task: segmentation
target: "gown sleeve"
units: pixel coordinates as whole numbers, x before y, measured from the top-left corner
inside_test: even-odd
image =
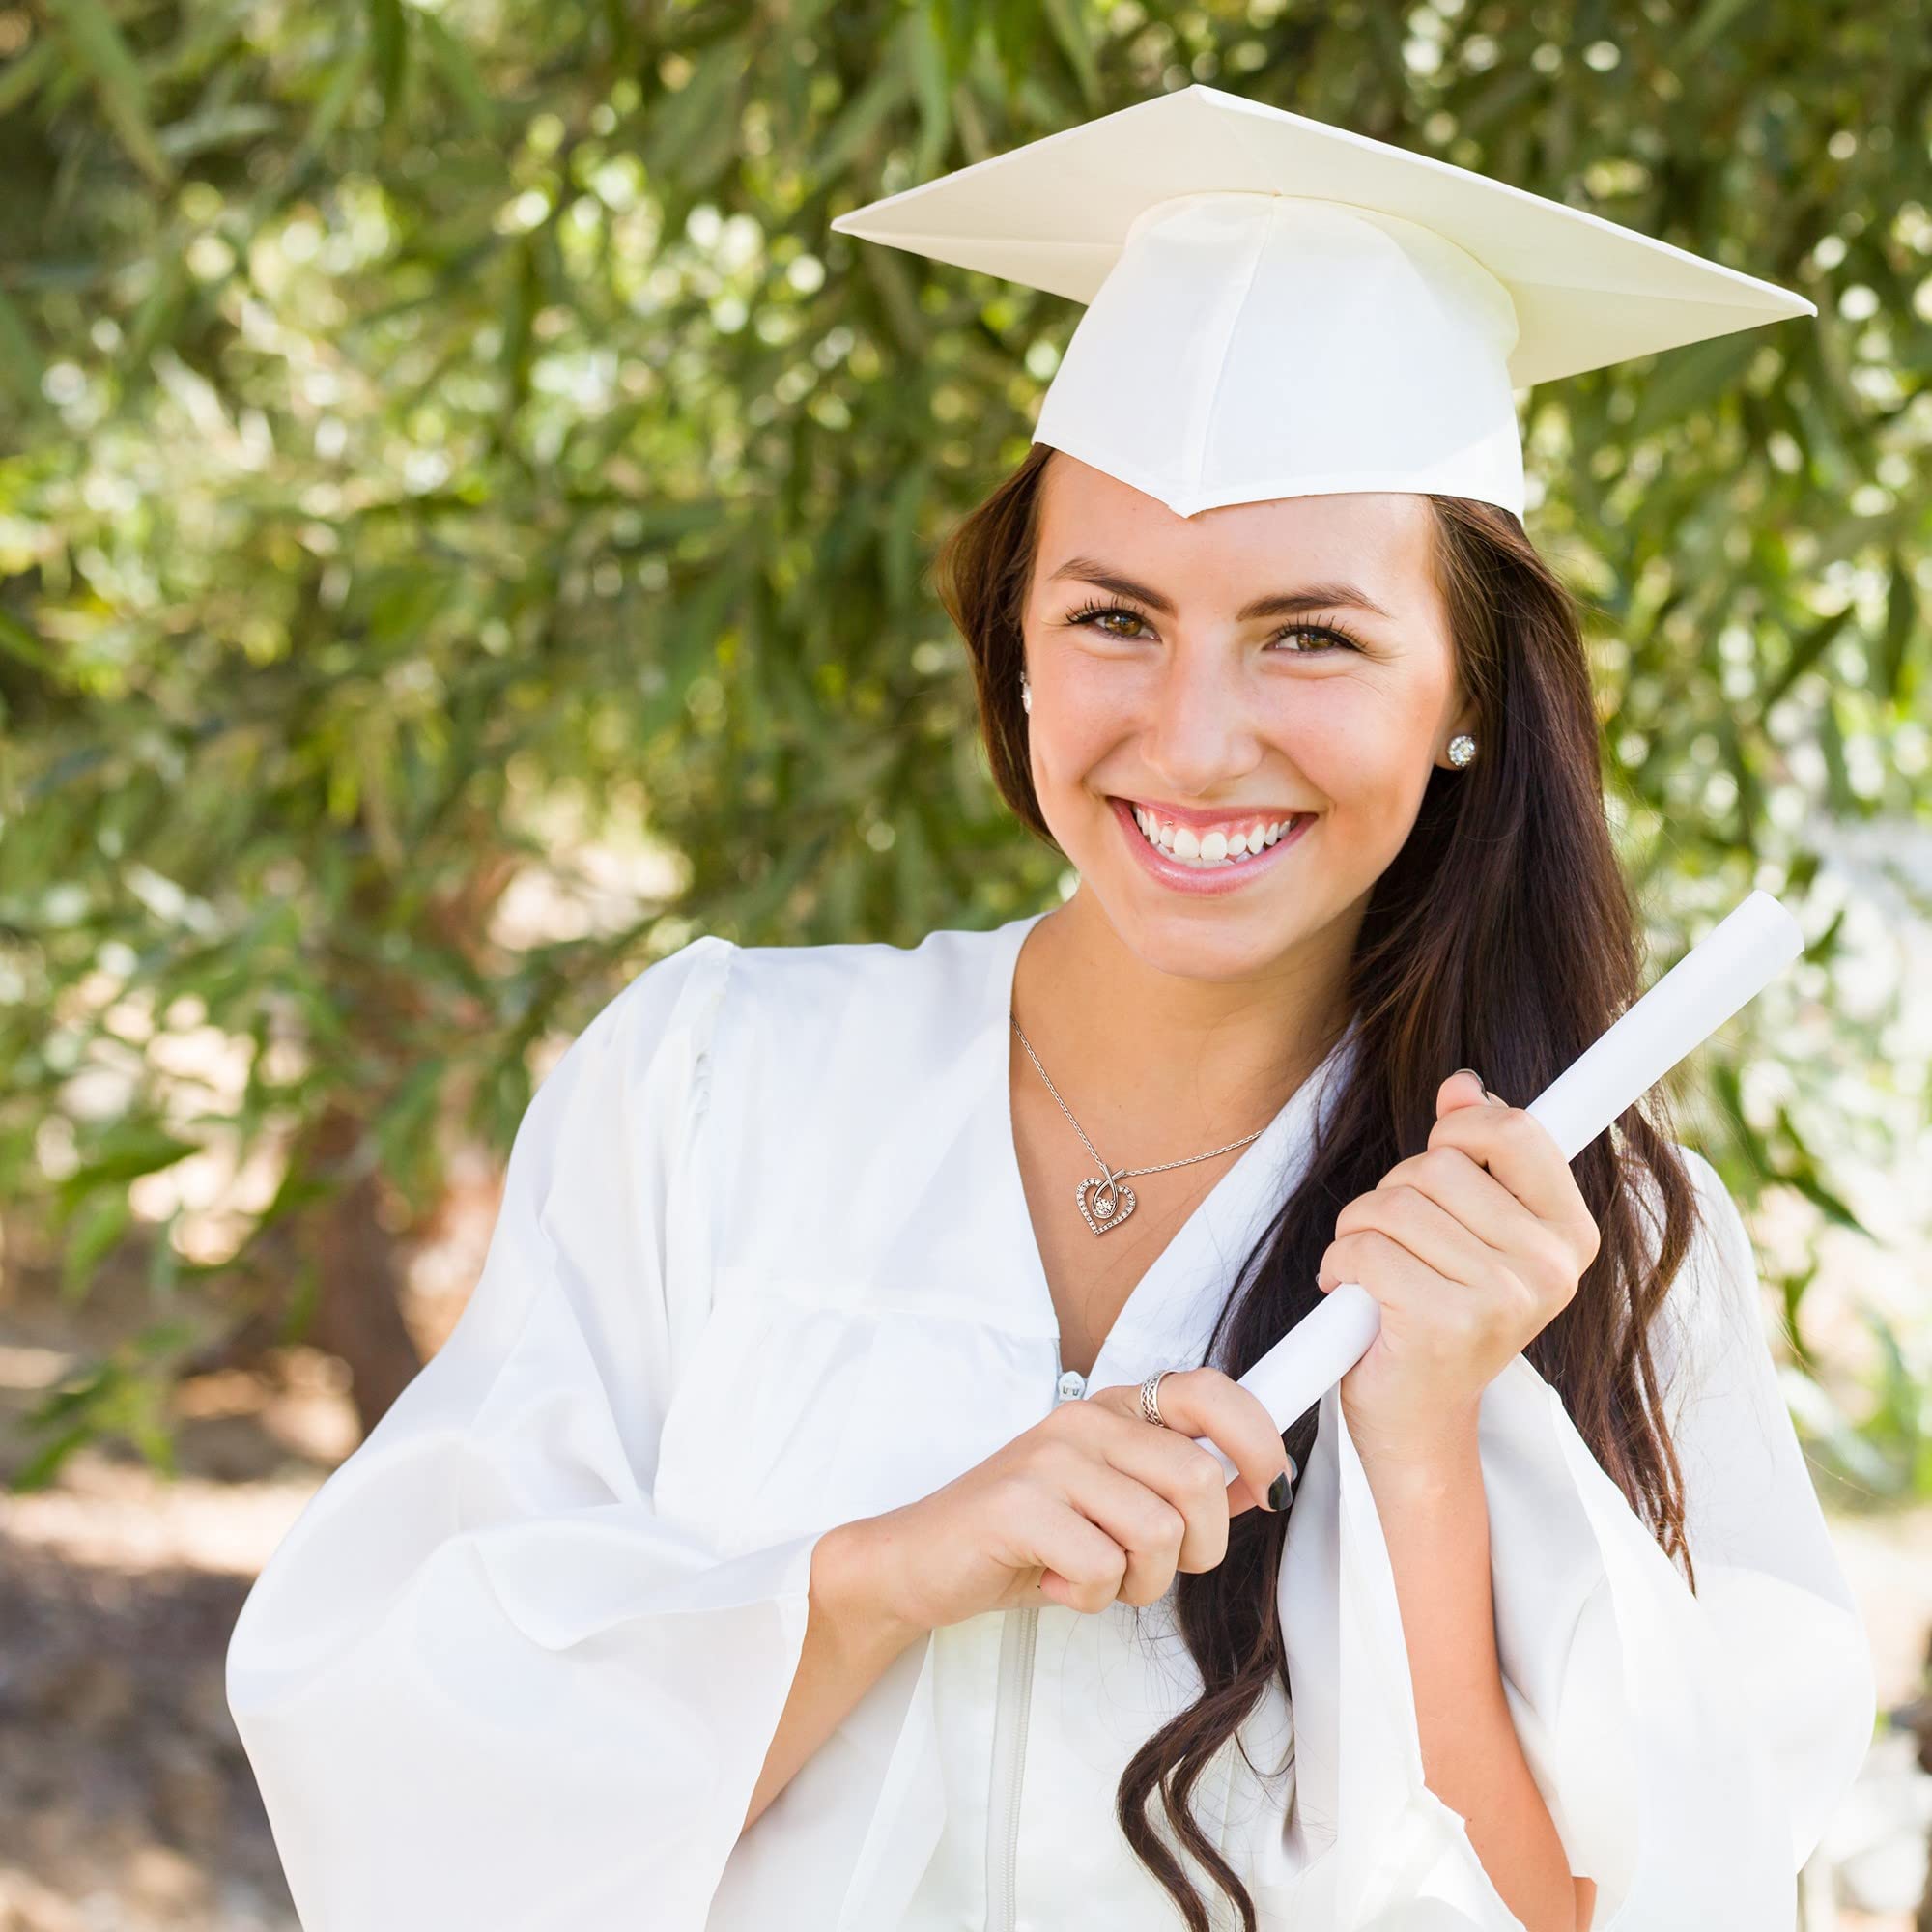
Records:
[[[1590,1932],[1704,1932],[1716,1924],[1786,1932],[1796,1923],[1796,1877],[1857,1773],[1872,1733],[1876,1700],[1869,1641],[1836,1555],[1782,1396],[1764,1329],[1755,1259],[1735,1204],[1708,1161],[1686,1149],[1702,1222],[1652,1338],[1683,1477],[1695,1594],[1576,1430],[1557,1392],[1520,1354],[1485,1393],[1479,1423],[1502,1685],[1523,1751],[1576,1873],[1599,1886]],[[1407,1659],[1381,1521],[1335,1390],[1321,1410],[1336,1461],[1339,1703],[1334,1775],[1336,1924],[1355,1932],[1520,1931],[1470,1847],[1463,1819],[1425,1786]]]
[[[247,1597],[226,1652],[226,1697],[260,1787],[304,1932],[421,1932],[436,1926],[600,1932],[700,1927],[735,1841],[802,1652],[814,1532],[720,1556],[694,1526],[671,1524],[652,1507],[660,1425],[679,1363],[704,1318],[706,1048],[735,949],[705,937],[643,972],[590,1023],[540,1087],[518,1128],[484,1270],[453,1334],[288,1531]]]

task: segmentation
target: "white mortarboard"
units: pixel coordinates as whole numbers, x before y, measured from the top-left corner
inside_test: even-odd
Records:
[[[1198,83],[1034,142],[836,217],[833,229],[1064,296],[1087,305],[1044,399],[1032,436],[1190,515],[1220,504],[1360,490],[1429,492],[1485,499],[1522,515],[1523,481],[1517,388],[1816,310],[1804,298],[1594,215],[1425,156]]]

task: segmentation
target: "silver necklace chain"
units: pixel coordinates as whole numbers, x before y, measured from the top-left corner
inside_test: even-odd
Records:
[[[1078,1195],[1082,1215],[1096,1234],[1125,1219],[1133,1205],[1132,1189],[1121,1190],[1117,1183],[1127,1178],[1158,1173],[1206,1160],[1248,1145],[1267,1130],[1265,1124],[1241,1138],[1198,1154],[1164,1163],[1113,1170],[1085,1132],[1047,1073],[1014,1013],[1009,1012],[1010,1022],[1026,1052],[1058,1105],[1101,1171],[1101,1176],[1081,1184]],[[1089,1211],[1090,1189],[1094,1211]]]

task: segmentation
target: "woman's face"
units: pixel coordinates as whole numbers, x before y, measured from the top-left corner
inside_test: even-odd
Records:
[[[1406,842],[1434,765],[1448,767],[1447,742],[1475,717],[1459,685],[1448,618],[1434,574],[1434,513],[1425,496],[1406,494],[1322,495],[1225,506],[1184,520],[1155,498],[1058,451],[1043,470],[1037,551],[1023,626],[1033,705],[1027,722],[1033,781],[1046,824],[1122,940],[1151,968],[1195,979],[1244,980],[1349,955],[1372,886]]]

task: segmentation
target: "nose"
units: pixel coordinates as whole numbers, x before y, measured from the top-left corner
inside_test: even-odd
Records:
[[[1251,722],[1256,711],[1238,667],[1220,653],[1181,649],[1172,652],[1151,693],[1151,710],[1142,731],[1141,755],[1148,767],[1175,795],[1213,796],[1247,775],[1261,762],[1264,751]]]

